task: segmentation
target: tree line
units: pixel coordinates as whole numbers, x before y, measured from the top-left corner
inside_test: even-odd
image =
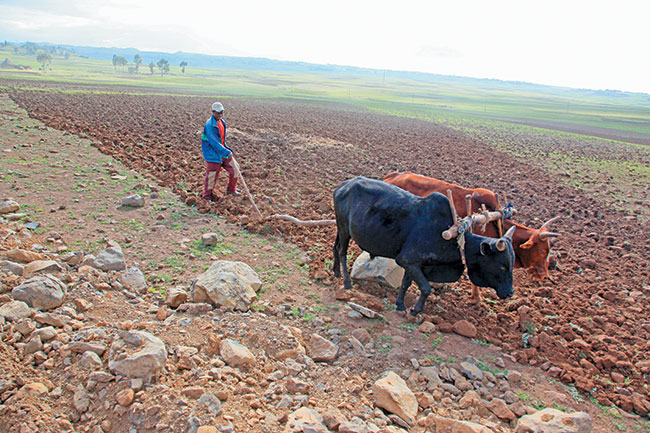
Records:
[[[112,61],[115,70],[122,70],[126,66],[129,73],[139,73],[139,68],[144,63],[140,54],[134,54],[133,65],[130,65],[128,60],[123,56],[114,55]],[[168,60],[162,57],[157,63],[150,62],[148,66],[152,76],[154,73],[154,69],[157,68],[162,76],[170,72],[170,65]],[[185,68],[189,65],[185,60],[179,63],[182,73],[185,73]]]

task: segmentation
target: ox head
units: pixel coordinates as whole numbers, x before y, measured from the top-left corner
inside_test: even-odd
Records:
[[[469,278],[477,286],[494,288],[501,299],[507,298],[513,295],[513,290],[512,285],[513,279],[512,275],[514,263],[514,253],[512,245],[512,235],[515,229],[513,225],[501,239],[494,239],[476,235],[470,233],[466,233],[465,255]]]
[[[548,231],[547,228],[551,223],[560,218],[559,216],[546,221],[539,229],[533,231],[529,238],[517,248],[517,258],[521,263],[522,267],[527,269],[530,275],[537,280],[542,280],[548,276],[548,271],[551,245],[550,244],[550,239],[560,236],[560,234]]]

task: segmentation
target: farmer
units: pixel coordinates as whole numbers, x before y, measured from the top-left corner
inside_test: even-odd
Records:
[[[214,102],[211,107],[212,111],[212,115],[207,121],[204,127],[202,137],[202,152],[206,165],[206,172],[202,197],[206,200],[216,201],[218,199],[212,194],[220,171],[222,167],[229,173],[229,181],[227,187],[226,194],[237,196],[242,194],[236,189],[237,179],[235,168],[236,163],[233,158],[233,154],[232,150],[226,143],[226,124],[223,119],[224,107],[220,102]]]

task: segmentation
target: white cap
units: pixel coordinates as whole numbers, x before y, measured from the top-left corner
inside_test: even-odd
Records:
[[[212,111],[221,112],[225,111],[223,105],[219,102],[214,102],[212,105]]]

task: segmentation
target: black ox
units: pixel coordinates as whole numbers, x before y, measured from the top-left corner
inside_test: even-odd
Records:
[[[334,190],[334,199],[337,233],[334,249],[334,275],[340,278],[340,266],[342,262],[345,289],[352,288],[346,262],[347,251],[351,238],[372,257],[379,256],[395,259],[396,263],[406,270],[396,301],[397,310],[405,311],[404,299],[405,294],[412,281],[416,282],[420,291],[420,296],[410,313],[415,316],[423,309],[426,299],[432,293],[429,281],[438,283],[453,282],[461,278],[464,268],[457,238],[445,241],[441,233],[454,224],[448,199],[440,193],[434,193],[423,199],[388,183],[363,177],[357,177],[345,181]],[[501,238],[495,239],[465,232],[465,256],[470,280],[477,286],[495,288],[499,297],[503,299],[512,296],[512,275],[514,254],[511,242],[513,227]]]

